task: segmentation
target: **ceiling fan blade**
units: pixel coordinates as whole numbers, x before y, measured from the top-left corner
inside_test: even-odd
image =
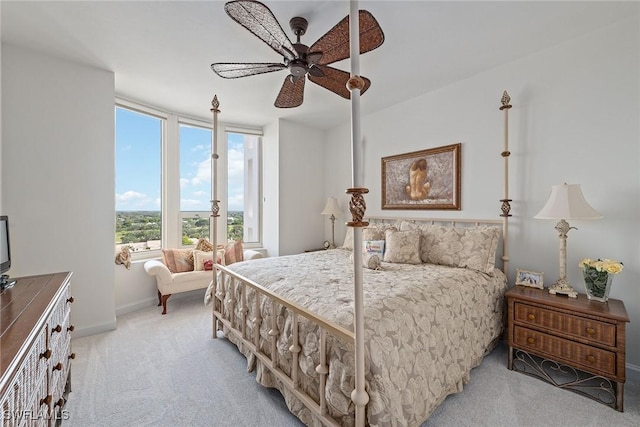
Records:
[[[324,77],[324,73],[319,67],[314,65],[308,69],[308,74],[309,74],[316,77]]]
[[[308,77],[313,82],[337,94],[346,99],[350,99],[350,92],[347,88],[346,85],[350,77],[350,73],[331,67],[324,65],[315,65],[324,73],[324,77],[317,77],[309,73]],[[360,76],[366,84],[361,92],[361,94],[365,93],[372,83],[368,78]]]
[[[318,62],[320,64],[327,65],[349,57],[350,56],[349,35],[349,15],[337,24],[310,47],[308,51],[308,55],[316,52],[322,52],[322,56]],[[359,16],[360,38],[360,53],[363,54],[379,47],[384,41],[384,34],[380,26],[377,21],[371,13],[365,10],[359,10]]]
[[[225,3],[225,10],[230,17],[266,43],[274,50],[289,60],[299,57],[291,42],[284,32],[278,21],[268,7],[258,1],[248,0],[237,0]]]
[[[218,76],[229,79],[249,76],[259,74],[279,71],[286,68],[285,64],[273,63],[215,63],[211,65],[212,69]]]
[[[291,108],[300,106],[303,102],[305,81],[307,80],[304,77],[300,78],[295,81],[290,74],[285,79],[285,80],[274,104],[277,108]]]

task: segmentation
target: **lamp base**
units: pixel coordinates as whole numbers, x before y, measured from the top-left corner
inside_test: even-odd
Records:
[[[578,292],[572,288],[566,279],[559,279],[549,287],[549,294],[557,294],[566,295],[572,298],[577,298]]]

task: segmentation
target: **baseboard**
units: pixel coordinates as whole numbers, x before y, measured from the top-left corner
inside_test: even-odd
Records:
[[[116,308],[116,317],[117,317],[136,311],[149,307],[158,305],[158,300],[157,296],[124,305]],[[204,299],[204,290],[200,289],[189,291],[176,294],[172,294],[168,301],[168,308],[171,303],[171,301],[175,301],[180,299],[187,298],[195,297],[197,295]]]
[[[145,308],[152,306],[157,305],[158,301],[157,296],[124,305],[116,308],[116,317],[130,313]]]
[[[116,329],[117,325],[115,317],[112,321],[105,323],[93,325],[86,327],[80,328],[76,328],[72,333],[72,338],[80,338],[86,336],[112,331]]]
[[[627,363],[626,366],[626,375],[627,379],[635,381],[640,381],[640,366],[638,366]]]

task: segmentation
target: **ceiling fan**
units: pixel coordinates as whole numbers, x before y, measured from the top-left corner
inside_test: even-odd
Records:
[[[305,81],[307,77],[313,82],[349,100],[350,93],[346,86],[350,73],[328,66],[333,63],[350,57],[349,32],[349,15],[343,19],[313,44],[309,47],[300,42],[300,37],[305,34],[308,24],[307,20],[301,17],[293,17],[289,23],[292,30],[296,37],[296,43],[292,43],[269,8],[260,2],[253,0],[237,0],[225,3],[225,11],[231,18],[250,31],[283,57],[283,63],[215,63],[211,65],[213,71],[222,78],[237,78],[287,69],[289,73],[285,79],[274,104],[278,108],[290,108],[299,106],[303,103]],[[360,9],[359,14],[360,40],[360,54],[366,53],[380,46],[384,40],[384,35],[378,23],[371,13]],[[365,84],[361,94],[368,89],[371,83],[369,79],[363,77]]]

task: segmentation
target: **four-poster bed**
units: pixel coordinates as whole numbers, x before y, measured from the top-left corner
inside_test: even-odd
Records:
[[[345,248],[237,263],[231,266],[217,266],[204,300],[212,305],[214,339],[221,329],[247,358],[249,369],[256,369],[258,381],[265,386],[279,388],[290,410],[307,425],[413,425],[424,421],[447,395],[460,391],[469,378],[469,373],[493,347],[503,328],[503,296],[507,286],[507,220],[509,216],[507,113],[510,106],[503,96],[501,111],[505,111],[505,181],[501,220],[401,219],[382,218],[365,220],[365,208],[361,148],[359,95],[364,83],[359,76],[358,48],[359,44],[357,2],[352,1],[350,13],[351,73],[348,88],[351,92],[352,139],[352,186],[346,192],[352,196],[349,206],[353,219],[347,223],[353,236]],[[362,253],[363,240],[386,239],[383,268],[379,270],[364,269],[363,256],[349,256]],[[212,108],[214,126],[212,164],[213,177],[217,176],[217,116],[220,112],[218,100],[214,97]],[[213,241],[217,242],[216,221],[220,214],[215,184],[212,190]],[[502,270],[493,265],[500,247]]]

